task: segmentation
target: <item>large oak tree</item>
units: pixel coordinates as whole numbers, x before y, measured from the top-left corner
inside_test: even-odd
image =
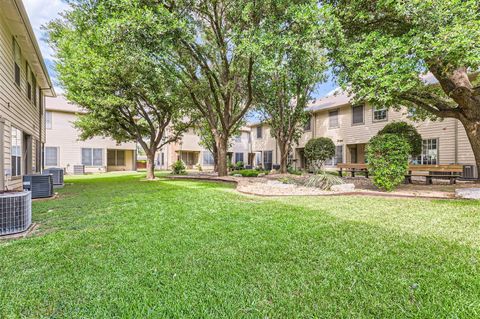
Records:
[[[305,125],[311,118],[310,114],[306,109],[309,100],[316,85],[324,79],[324,72],[327,67],[326,55],[318,34],[323,31],[320,21],[318,6],[305,6],[294,10],[289,10],[285,15],[285,19],[277,24],[270,32],[277,34],[277,41],[266,48],[262,55],[265,59],[258,70],[254,81],[255,95],[255,103],[257,108],[263,116],[263,121],[269,125],[272,137],[276,140],[280,153],[280,173],[286,173],[288,156],[293,144],[297,143],[304,131]]]
[[[152,26],[152,35],[158,35],[158,29],[163,25],[156,12],[142,6],[138,2],[108,1],[94,2],[81,0],[72,2],[71,10],[65,13],[62,19],[51,22],[48,27],[51,43],[56,50],[58,60],[56,66],[62,86],[68,99],[78,104],[86,111],[75,124],[81,131],[81,138],[86,139],[95,136],[105,136],[113,138],[118,142],[135,141],[142,147],[147,156],[147,179],[154,179],[154,163],[155,153],[165,145],[178,140],[189,125],[190,120],[185,115],[189,100],[184,98],[186,93],[177,76],[163,70],[157,57],[153,55],[147,41],[141,42],[135,31],[146,25]],[[118,17],[117,12],[123,13]]]
[[[378,105],[397,108],[402,105],[414,109],[419,117],[428,115],[433,117],[458,119],[464,126],[475,156],[476,164],[480,168],[480,87],[477,80],[477,72],[480,66],[480,2],[476,0],[408,0],[404,1],[336,0],[321,1],[325,14],[325,21],[329,22],[331,55],[335,63],[335,70],[342,84],[350,87],[355,94],[355,99],[366,100]]]

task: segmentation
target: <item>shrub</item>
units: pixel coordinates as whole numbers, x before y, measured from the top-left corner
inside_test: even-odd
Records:
[[[294,168],[292,167],[288,167],[287,170],[288,173],[294,175],[302,175],[302,171]]]
[[[251,169],[243,169],[245,170],[240,170],[235,172],[235,174],[239,174],[243,176],[241,177],[257,177],[261,172],[257,170]]]
[[[185,166],[183,162],[184,161],[178,160],[173,164],[172,165],[172,174],[178,175],[187,173],[186,172],[185,169]]]
[[[235,166],[237,170],[240,170],[244,168],[244,162],[240,161],[236,162]]]
[[[325,161],[335,156],[335,145],[330,138],[321,137],[317,138],[311,139],[306,143],[304,151],[305,152],[305,156],[315,173],[322,168]]]
[[[422,148],[422,138],[414,126],[405,122],[393,122],[386,125],[383,129],[379,131],[377,135],[392,134],[404,137],[410,145],[411,149],[410,155],[414,157],[421,154]]]
[[[378,135],[372,138],[367,146],[367,156],[369,173],[373,176],[373,183],[378,187],[387,191],[391,191],[404,180],[404,176],[408,168],[409,159],[409,155],[411,152],[411,147],[408,141],[403,136],[391,134],[384,134],[382,135]]]
[[[313,175],[306,180],[304,185],[308,187],[312,187],[319,188],[323,190],[330,190],[330,189],[333,185],[337,185],[344,184],[344,181],[339,177],[325,172],[321,172],[323,173]]]

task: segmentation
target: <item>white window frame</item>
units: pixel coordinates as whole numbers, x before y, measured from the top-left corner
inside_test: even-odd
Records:
[[[82,165],[89,167],[102,167],[104,163],[103,155],[104,151],[104,149],[100,148],[83,147],[82,149],[81,147],[81,152],[80,157],[81,155],[81,161]],[[94,157],[93,155],[95,150],[100,150],[102,155],[101,164],[99,165],[95,165],[94,162]],[[90,154],[90,161],[89,163],[85,163],[83,160],[83,151],[84,149],[88,149],[91,151]]]
[[[328,116],[329,123],[328,124],[328,128],[331,129],[335,129],[339,128],[340,124],[339,123],[339,109],[335,109],[337,110],[333,110],[329,111]],[[336,126],[332,125],[331,120],[333,116],[332,113],[336,113]]]
[[[44,162],[45,160],[45,166],[52,167],[60,166],[59,165],[59,147],[51,146],[45,146],[45,157]],[[56,160],[55,164],[49,164],[48,161],[47,150],[50,149],[56,149]]]
[[[45,128],[48,129],[52,129],[53,120],[53,116],[52,112],[48,111],[46,111],[45,114]]]
[[[352,121],[352,126],[363,125],[365,124],[365,105],[355,105],[351,107]],[[362,122],[354,122],[354,109],[359,108],[361,107],[362,109]]]
[[[262,139],[263,137],[263,128],[262,126],[258,126],[256,129],[256,138],[258,139]],[[260,133],[260,134],[257,133],[261,132]]]
[[[12,177],[21,176],[23,172],[23,132],[15,127],[12,126],[11,129],[11,162],[10,166],[11,166],[10,172]],[[14,162],[15,164],[16,171],[14,169]]]
[[[423,139],[422,142],[422,151],[420,155],[414,160],[414,163],[420,165],[438,165],[439,163],[439,138],[429,138],[427,139]],[[433,145],[433,141],[435,141],[435,146],[436,146],[435,150],[436,154],[434,161],[428,157],[431,157],[428,153],[430,149],[430,145],[431,147]]]
[[[388,109],[385,107],[380,109],[376,109],[374,106],[372,109],[372,121],[375,122],[383,122],[388,121]],[[375,117],[377,113],[378,112],[385,112],[385,117],[382,119],[376,119]]]
[[[203,151],[202,158],[202,163],[207,166],[211,165],[213,166],[215,164],[215,160],[213,155],[212,152],[208,151]]]

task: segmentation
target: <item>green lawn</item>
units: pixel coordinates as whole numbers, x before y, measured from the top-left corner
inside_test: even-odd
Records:
[[[295,318],[480,318],[480,203],[471,201],[441,201],[368,197],[305,197],[274,199],[239,195],[228,185],[204,182],[162,180],[154,182],[141,181],[141,174],[119,175],[67,178],[71,184],[60,190],[60,199],[33,203],[34,222],[41,224],[37,236],[15,241],[0,241],[0,317],[57,318],[214,318]]]

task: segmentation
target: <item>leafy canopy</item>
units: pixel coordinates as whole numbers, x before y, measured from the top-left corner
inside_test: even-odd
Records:
[[[411,156],[417,156],[421,154],[422,150],[422,138],[414,126],[408,123],[402,121],[398,122],[393,122],[389,123],[381,130],[376,135],[393,134],[405,138],[410,145],[411,151]]]

